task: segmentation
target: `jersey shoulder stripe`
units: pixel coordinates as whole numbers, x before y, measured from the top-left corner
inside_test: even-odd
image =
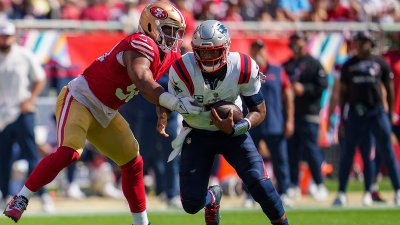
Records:
[[[191,77],[181,57],[178,60],[177,59],[173,65],[173,67],[179,77],[184,83],[188,90],[191,96],[194,94],[194,85]]]
[[[251,58],[245,54],[239,53],[240,55],[240,76],[238,82],[238,84],[241,84],[248,83],[250,79],[251,75],[251,71],[252,65]]]
[[[150,45],[146,43],[140,39],[138,40],[132,40],[131,43],[143,46],[144,47],[148,50],[151,51],[153,51],[153,47]]]
[[[152,62],[154,61],[154,57],[159,54],[155,52],[159,49],[156,49],[157,47],[154,41],[149,37],[141,33],[137,32],[136,33],[129,35],[126,39],[132,49],[135,50],[143,55]]]
[[[152,62],[153,62],[154,58],[154,52],[151,51],[145,47],[141,45],[137,44],[135,44],[132,40],[131,45],[132,48],[133,46],[133,49],[144,55],[144,56]]]

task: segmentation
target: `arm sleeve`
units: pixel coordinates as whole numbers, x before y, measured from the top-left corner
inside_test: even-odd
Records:
[[[328,86],[327,76],[325,71],[319,61],[315,60],[316,65],[315,66],[315,70],[313,76],[313,82],[309,83],[303,84],[304,88],[304,95],[311,96],[317,96],[321,95],[322,91]]]
[[[244,96],[242,97],[244,102],[247,107],[251,107],[256,106],[262,103],[264,100],[263,94],[262,94],[260,90],[259,92],[254,95],[250,96]]]
[[[251,64],[252,66],[251,71],[250,78],[248,82],[243,84],[240,84],[240,94],[243,96],[250,96],[254,95],[258,93],[261,87],[261,83],[260,79],[261,79],[259,72],[259,68],[256,62],[252,59],[250,60],[252,61]]]

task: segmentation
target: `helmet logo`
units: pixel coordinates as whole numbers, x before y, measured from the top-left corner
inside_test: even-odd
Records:
[[[223,24],[220,24],[217,29],[220,33],[225,34],[223,35],[227,34],[228,30]]]
[[[152,15],[159,19],[163,20],[167,18],[168,16],[167,12],[163,9],[159,7],[153,7],[149,9],[151,10],[150,11]]]

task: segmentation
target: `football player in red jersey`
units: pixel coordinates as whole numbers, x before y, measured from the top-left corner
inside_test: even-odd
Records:
[[[26,208],[30,197],[42,187],[52,181],[62,169],[79,159],[86,139],[90,141],[96,148],[120,166],[122,174],[122,190],[129,204],[133,219],[134,225],[145,225],[149,224],[146,211],[146,199],[143,181],[143,162],[139,152],[139,146],[127,123],[117,110],[123,104],[140,92],[149,102],[157,105],[158,120],[157,129],[160,134],[168,136],[165,132],[167,110],[177,111],[184,114],[198,114],[202,108],[190,104],[194,99],[190,97],[177,97],[167,92],[155,81],[168,70],[170,66],[180,55],[179,48],[186,25],[185,20],[179,10],[169,3],[164,1],[150,4],[142,11],[139,23],[139,32],[129,35],[118,43],[107,53],[97,59],[80,75],[63,88],[58,97],[56,107],[58,148],[56,152],[44,158],[30,175],[21,191],[9,202],[3,214],[17,222]]]

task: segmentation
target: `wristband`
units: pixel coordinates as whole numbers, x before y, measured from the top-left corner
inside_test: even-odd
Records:
[[[174,111],[175,108],[177,103],[178,103],[179,99],[173,95],[168,92],[163,92],[159,97],[159,104],[164,107],[172,111]]]
[[[246,118],[244,118],[233,126],[233,131],[232,136],[238,136],[244,134],[249,130],[250,130],[251,126],[250,120]]]

